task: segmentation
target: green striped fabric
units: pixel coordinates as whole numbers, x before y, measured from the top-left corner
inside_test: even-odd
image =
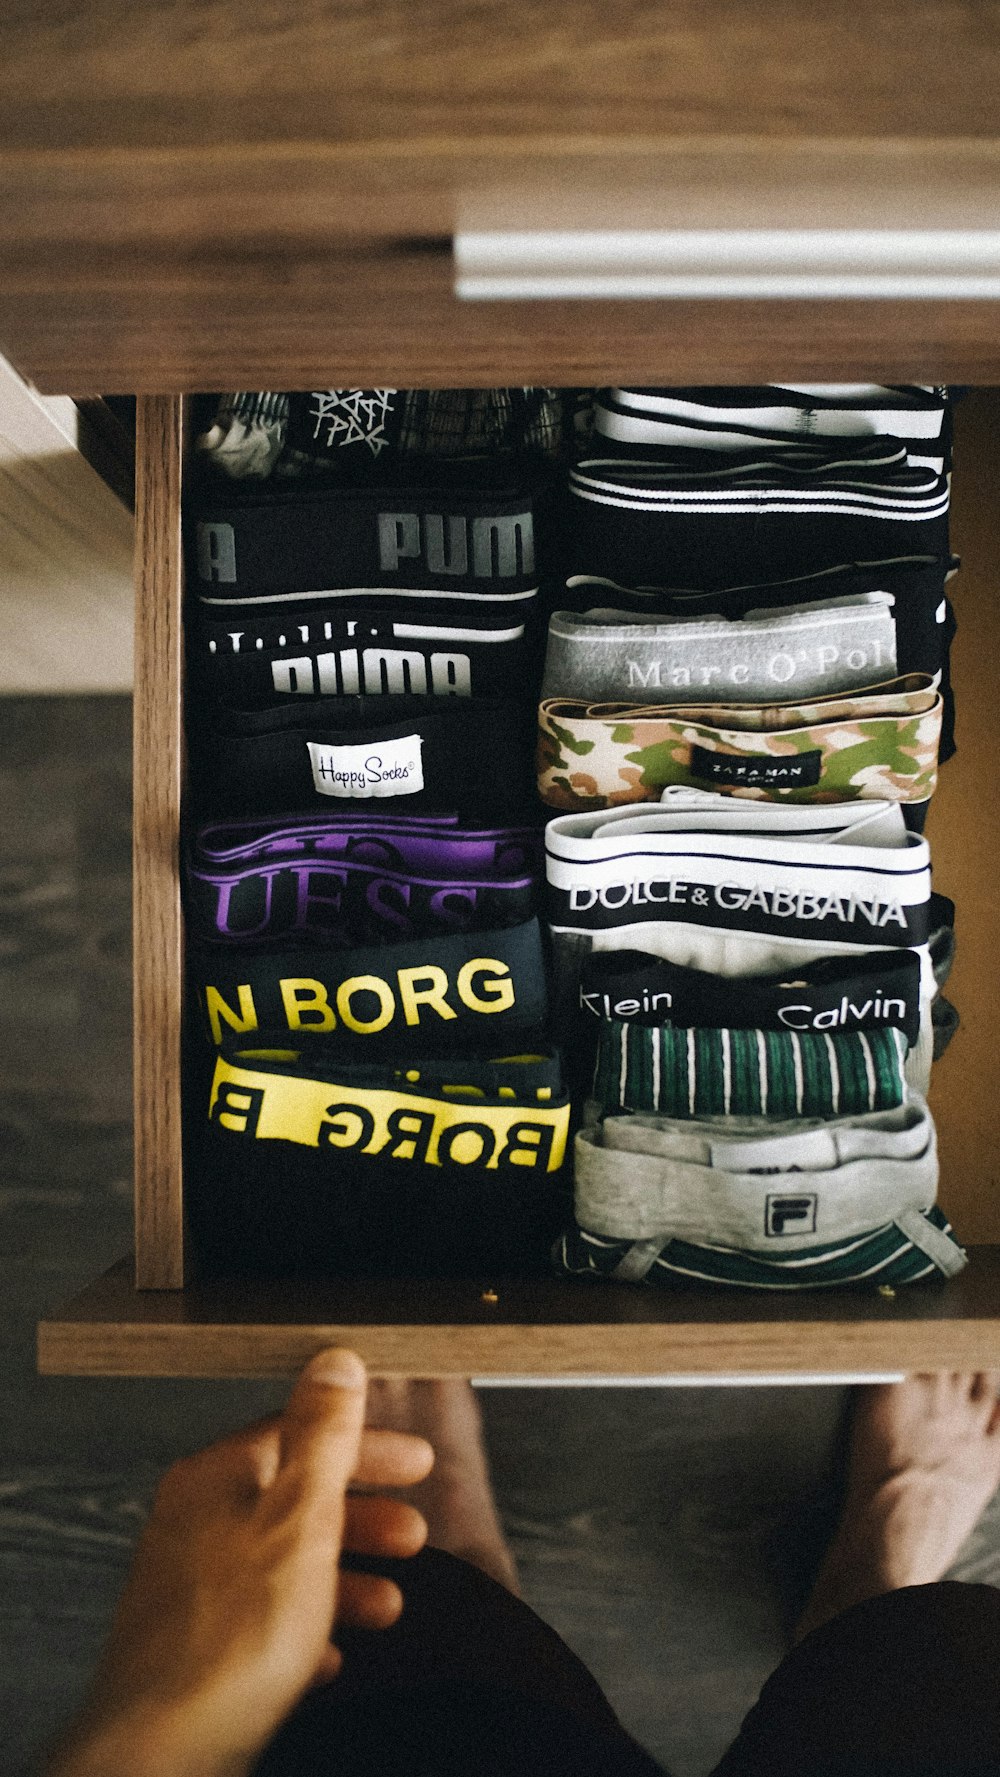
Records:
[[[906,1043],[901,1031],[840,1032],[685,1029],[670,1027],[642,1027],[625,1021],[604,1020],[600,1029],[593,1095],[604,1114],[620,1109],[661,1113],[674,1118],[695,1119],[721,1115],[828,1118],[891,1109],[903,1103]]]
[[[729,1248],[695,1245],[679,1240],[667,1240],[644,1280],[649,1285],[719,1284],[756,1289],[795,1290],[852,1285],[901,1285],[942,1275],[929,1255],[916,1247],[893,1222],[847,1242],[821,1245],[783,1257],[763,1258]],[[558,1269],[566,1275],[609,1279],[631,1248],[633,1242],[596,1236],[575,1225],[557,1241],[553,1254]],[[925,1221],[954,1240],[953,1229],[936,1205],[924,1213]]]

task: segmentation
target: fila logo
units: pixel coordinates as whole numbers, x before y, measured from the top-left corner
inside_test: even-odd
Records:
[[[378,514],[379,568],[389,572],[398,571],[407,561],[419,562],[429,573],[457,576],[471,573],[476,578],[503,579],[534,572],[533,517],[529,511],[514,515],[482,516],[467,520],[466,516],[391,512]]]
[[[768,1194],[766,1198],[765,1221],[765,1232],[768,1237],[777,1237],[809,1233],[815,1233],[819,1195],[815,1193],[801,1193],[794,1195],[784,1195]]]

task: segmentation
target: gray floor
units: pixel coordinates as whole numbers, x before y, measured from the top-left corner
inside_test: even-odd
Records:
[[[265,1384],[45,1381],[34,1375],[33,1341],[36,1318],[127,1249],[130,1217],[129,940],[129,703],[119,698],[0,700],[0,1248],[2,1275],[0,1402],[0,1772],[7,1777],[31,1771],[37,1749],[73,1707],[100,1642],[155,1477],[172,1458],[271,1406],[279,1392]],[[845,1394],[839,1389],[491,1390],[483,1396],[498,1496],[521,1568],[526,1596],[592,1666],[627,1725],[680,1777],[707,1773],[784,1647],[785,1623],[826,1523],[819,1502],[831,1478]],[[1000,1505],[995,1505],[954,1572],[1000,1583]]]

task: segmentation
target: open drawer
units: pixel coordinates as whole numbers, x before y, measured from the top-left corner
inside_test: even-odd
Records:
[[[928,824],[938,888],[956,900],[959,952],[949,991],[962,1013],[962,1029],[935,1072],[930,1102],[939,1126],[942,1204],[972,1256],[968,1270],[950,1282],[879,1291],[823,1291],[798,1297],[716,1290],[670,1292],[486,1276],[460,1281],[257,1283],[185,1277],[180,1074],[183,939],[178,854],[182,767],[182,571],[180,514],[184,419],[182,397],[143,397],[138,405],[138,550],[135,695],[135,1060],[136,1252],[40,1326],[40,1366],[45,1373],[199,1375],[285,1373],[325,1343],[347,1342],[379,1373],[529,1377],[883,1373],[916,1368],[1000,1367],[1000,1130],[993,1106],[995,958],[993,868],[1000,832],[1000,797],[991,765],[1000,620],[991,575],[1000,542],[995,490],[1000,472],[1000,392],[976,391],[956,409],[954,546],[965,562],[954,599],[960,626],[952,657],[958,712],[958,756],[944,768]]]

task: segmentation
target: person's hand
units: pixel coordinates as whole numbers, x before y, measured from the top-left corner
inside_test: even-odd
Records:
[[[398,1586],[380,1577],[338,1571],[341,1548],[363,1555],[415,1555],[427,1538],[424,1518],[408,1503],[346,1489],[409,1485],[425,1478],[434,1455],[426,1440],[399,1432],[364,1430],[367,1375],[358,1356],[335,1349],[317,1356],[304,1370],[283,1413],[175,1464],[161,1484],[117,1612],[108,1645],[84,1714],[48,1768],[50,1777],[242,1777],[309,1685],[336,1675],[341,1657],[329,1638],[336,1622],[377,1629],[392,1625],[404,1605]]]

